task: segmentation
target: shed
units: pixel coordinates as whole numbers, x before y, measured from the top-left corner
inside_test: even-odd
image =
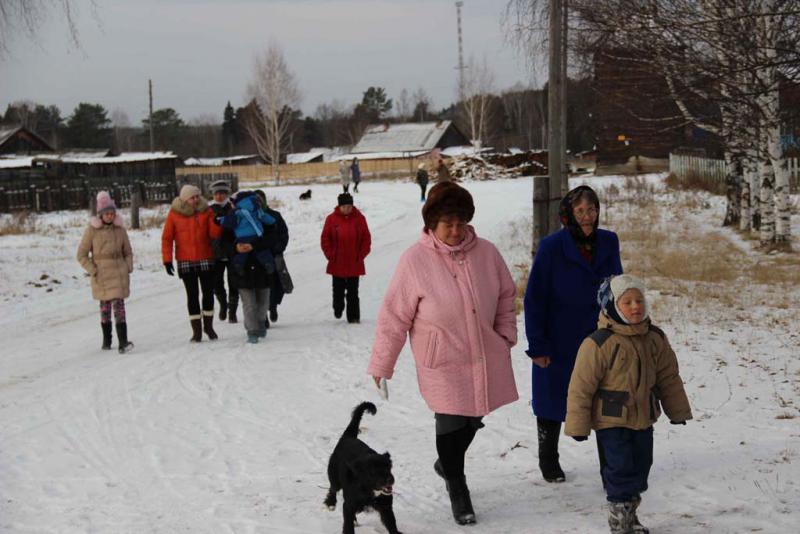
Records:
[[[469,140],[455,125],[451,120],[417,123],[385,124],[373,125],[368,127],[359,141],[351,150],[351,154],[365,160],[365,154],[379,153],[385,157],[408,157],[409,153],[419,154],[429,152],[437,148],[441,149],[469,144]]]
[[[39,153],[49,153],[55,150],[43,139],[32,131],[25,127],[18,125],[4,126],[0,125],[0,154],[6,154],[27,155]]]

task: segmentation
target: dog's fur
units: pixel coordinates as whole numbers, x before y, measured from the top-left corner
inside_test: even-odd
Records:
[[[299,199],[302,200],[307,200],[311,199],[312,193],[311,189],[309,189],[299,195]]]
[[[401,534],[397,528],[392,506],[393,501],[392,488],[394,481],[391,471],[391,461],[389,453],[379,454],[357,438],[360,421],[365,410],[374,415],[376,411],[375,405],[369,402],[363,402],[354,409],[350,423],[339,440],[329,460],[328,469],[330,488],[324,503],[329,510],[334,510],[337,502],[337,491],[343,489],[343,534],[353,534],[356,514],[371,508],[379,513],[382,522],[390,534]]]

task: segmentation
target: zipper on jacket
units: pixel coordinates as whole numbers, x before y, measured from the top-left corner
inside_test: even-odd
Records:
[[[616,359],[620,347],[621,346],[617,343],[612,353],[611,360],[609,365],[608,370],[612,369]]]

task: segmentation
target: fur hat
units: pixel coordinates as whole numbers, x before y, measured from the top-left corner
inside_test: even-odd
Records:
[[[338,195],[338,206],[347,205],[353,205],[353,197],[348,193],[343,193]]]
[[[455,217],[464,222],[470,222],[474,215],[475,208],[471,194],[464,188],[453,182],[440,182],[430,189],[425,203],[422,209],[422,215],[426,229],[433,229],[442,217]]]
[[[618,301],[625,292],[630,289],[638,289],[644,298],[646,288],[643,280],[635,276],[623,274],[607,278],[601,285],[598,291],[597,301],[604,313],[616,321],[622,324],[628,324],[628,322],[620,311],[617,305]],[[649,318],[649,306],[645,297],[644,304],[644,315],[643,320]]]
[[[96,211],[98,216],[99,216],[106,212],[111,211],[116,211],[116,206],[113,200],[110,195],[107,191],[101,191],[97,193],[96,200]]]
[[[426,168],[426,164],[427,163],[423,162],[419,164],[418,167],[419,170],[424,170]]]
[[[223,180],[217,180],[210,185],[209,189],[212,194],[219,192],[223,192],[229,194],[230,194],[231,190],[231,186],[227,181]]]
[[[201,190],[197,187],[190,184],[186,184],[181,188],[179,196],[180,199],[185,202],[191,198],[197,195],[201,195]]]

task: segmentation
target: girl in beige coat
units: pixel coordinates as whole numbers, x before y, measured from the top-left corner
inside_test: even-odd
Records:
[[[101,326],[103,335],[102,350],[110,350],[112,338],[111,316],[113,311],[119,344],[119,353],[124,353],[133,348],[133,344],[128,340],[124,300],[129,296],[130,290],[129,276],[133,269],[132,248],[122,218],[108,192],[102,191],[97,194],[97,216],[91,218],[89,225],[85,231],[77,251],[77,259],[86,272],[90,275],[93,298],[100,301]]]

